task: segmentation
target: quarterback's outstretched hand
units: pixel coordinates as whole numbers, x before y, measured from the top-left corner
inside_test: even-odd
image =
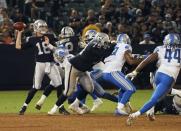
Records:
[[[131,71],[133,72],[127,74],[126,77],[127,78],[131,79],[132,80],[137,76],[138,72],[134,70],[135,71]]]

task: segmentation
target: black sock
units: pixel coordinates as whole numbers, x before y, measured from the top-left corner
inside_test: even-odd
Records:
[[[86,97],[88,93],[86,90],[83,89],[79,91],[77,95],[77,99],[80,101],[86,98]]]
[[[58,99],[61,95],[63,91],[64,85],[61,85],[57,87],[57,97]]]
[[[103,98],[114,102],[118,102],[118,98],[117,97],[106,92],[105,92],[103,96],[101,97]]]
[[[29,104],[32,99],[37,91],[37,89],[33,88],[32,87],[29,91],[28,95],[25,101],[26,104]]]
[[[67,95],[66,97],[63,93],[58,99],[56,103],[57,107],[58,106],[62,105],[66,100],[67,98]]]
[[[54,86],[50,85],[46,86],[46,87],[43,94],[47,97],[48,97],[50,93],[51,93],[54,88]]]

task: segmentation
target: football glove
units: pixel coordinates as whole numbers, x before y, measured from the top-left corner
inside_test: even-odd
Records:
[[[134,70],[135,71],[131,71],[133,72],[127,74],[126,77],[127,79],[128,77],[131,81],[137,76],[138,72]]]

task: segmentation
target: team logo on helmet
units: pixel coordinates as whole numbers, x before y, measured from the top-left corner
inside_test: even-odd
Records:
[[[84,39],[86,43],[90,42],[95,36],[97,33],[95,30],[88,30],[85,34],[85,38]]]
[[[67,56],[69,53],[68,54],[68,49],[66,49],[63,45],[61,45],[55,50],[54,55],[54,57],[55,61],[59,62],[63,62],[63,61],[66,55]]]

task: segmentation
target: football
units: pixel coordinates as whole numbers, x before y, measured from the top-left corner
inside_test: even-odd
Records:
[[[26,24],[22,22],[17,22],[13,24],[14,29],[17,30],[21,31],[22,30],[26,27]]]

